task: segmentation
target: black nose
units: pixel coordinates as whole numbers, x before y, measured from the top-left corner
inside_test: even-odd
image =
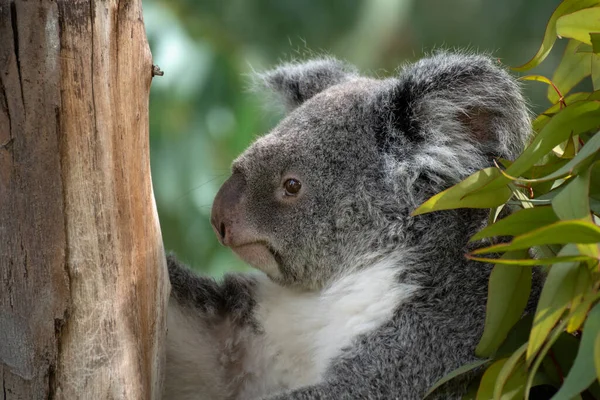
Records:
[[[212,207],[211,224],[221,244],[228,246],[232,245],[232,224],[236,221],[241,220],[239,203],[245,188],[245,181],[242,175],[238,173],[234,173],[222,186],[216,196]]]
[[[220,222],[217,220],[213,218],[211,218],[211,223],[214,230],[220,242],[224,242],[226,237],[227,231],[226,227],[224,222]]]

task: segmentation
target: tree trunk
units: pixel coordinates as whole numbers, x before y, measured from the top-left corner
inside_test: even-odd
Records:
[[[150,179],[148,135],[148,102],[152,71],[151,57],[145,35],[140,0],[34,0],[0,0],[0,399],[160,399],[165,333],[165,310],[169,288],[161,238]]]

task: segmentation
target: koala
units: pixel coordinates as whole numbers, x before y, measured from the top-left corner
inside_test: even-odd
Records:
[[[211,220],[217,239],[255,269],[255,273],[226,275],[221,282],[194,274],[172,257],[167,261],[172,288],[168,311],[165,399],[268,399],[272,400],[421,399],[436,381],[459,366],[477,360],[474,351],[483,330],[490,265],[470,261],[463,256],[475,246],[467,240],[486,223],[487,211],[470,209],[450,210],[412,217],[411,212],[424,201],[499,158],[514,159],[523,148],[530,134],[530,116],[517,82],[489,56],[441,51],[403,68],[392,78],[376,79],[360,75],[354,67],[332,58],[286,63],[256,77],[256,82],[276,94],[288,114],[271,132],[257,140],[232,163],[231,177],[222,185],[214,201]],[[458,399],[466,392],[468,381],[457,379],[435,392],[429,398]]]

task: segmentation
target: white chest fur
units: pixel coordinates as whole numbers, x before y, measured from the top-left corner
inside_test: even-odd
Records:
[[[318,293],[295,292],[279,286],[264,278],[259,284],[256,316],[264,332],[249,347],[244,369],[249,375],[254,376],[243,389],[241,398],[253,398],[280,390],[291,389],[317,383],[323,379],[324,374],[332,359],[341,353],[342,349],[350,345],[355,337],[373,330],[391,318],[392,314],[399,304],[413,293],[415,287],[398,282],[399,263],[389,260],[383,260],[370,267],[341,278],[329,287]]]

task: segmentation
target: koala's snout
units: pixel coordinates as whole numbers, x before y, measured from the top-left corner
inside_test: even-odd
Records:
[[[216,196],[213,205],[211,215],[211,223],[216,234],[221,244],[232,247],[242,245],[247,241],[251,240],[245,227],[241,202],[245,187],[245,181],[242,175],[238,173],[234,173],[221,187]]]
[[[249,222],[246,207],[246,181],[242,174],[234,173],[221,187],[215,198],[212,210],[211,223],[220,243],[231,248],[240,258],[252,266],[261,269],[273,277],[279,276],[277,260],[270,249],[268,238],[264,235],[259,234],[254,225]]]

